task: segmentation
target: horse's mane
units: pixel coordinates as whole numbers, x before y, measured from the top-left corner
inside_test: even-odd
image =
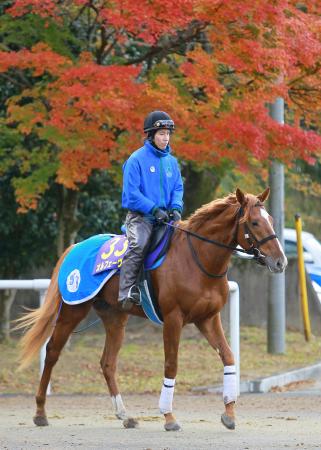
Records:
[[[241,206],[237,199],[235,193],[228,194],[228,196],[214,200],[204,205],[198,209],[186,220],[183,223],[189,230],[194,231],[198,230],[206,221],[210,220],[212,221],[228,209],[230,213],[229,217],[235,219]],[[245,204],[243,206],[243,215],[240,222],[244,222],[248,220],[248,218],[251,207],[260,204],[259,200],[255,195],[251,194],[246,194],[245,200]]]

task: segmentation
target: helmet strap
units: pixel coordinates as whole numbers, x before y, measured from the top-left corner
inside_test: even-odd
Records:
[[[154,141],[154,137],[156,133],[157,130],[152,130],[148,132],[147,136],[147,140],[151,142],[152,144]]]

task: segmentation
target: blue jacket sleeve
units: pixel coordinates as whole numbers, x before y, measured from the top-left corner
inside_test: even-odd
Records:
[[[146,214],[150,213],[152,209],[156,206],[154,202],[143,195],[140,190],[141,176],[141,170],[138,162],[136,158],[129,158],[126,162],[123,167],[123,187],[122,202],[122,206],[131,210],[139,212]]]
[[[178,209],[181,213],[183,209],[183,196],[184,192],[183,183],[179,166],[177,161],[175,158],[176,170],[176,178],[174,188],[171,195],[171,201],[170,208],[173,209]]]

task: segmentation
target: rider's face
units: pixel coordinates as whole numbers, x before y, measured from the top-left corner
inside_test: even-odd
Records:
[[[164,150],[168,144],[170,139],[170,131],[165,129],[161,129],[157,131],[154,136],[154,141],[156,145],[159,149]]]

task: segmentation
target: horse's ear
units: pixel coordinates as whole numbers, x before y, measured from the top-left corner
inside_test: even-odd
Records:
[[[260,201],[260,202],[264,203],[269,196],[270,192],[270,187],[268,187],[264,190],[265,191],[257,196],[257,197]]]
[[[245,195],[238,187],[236,190],[236,198],[242,207],[243,205],[244,207],[244,205],[246,201]]]

